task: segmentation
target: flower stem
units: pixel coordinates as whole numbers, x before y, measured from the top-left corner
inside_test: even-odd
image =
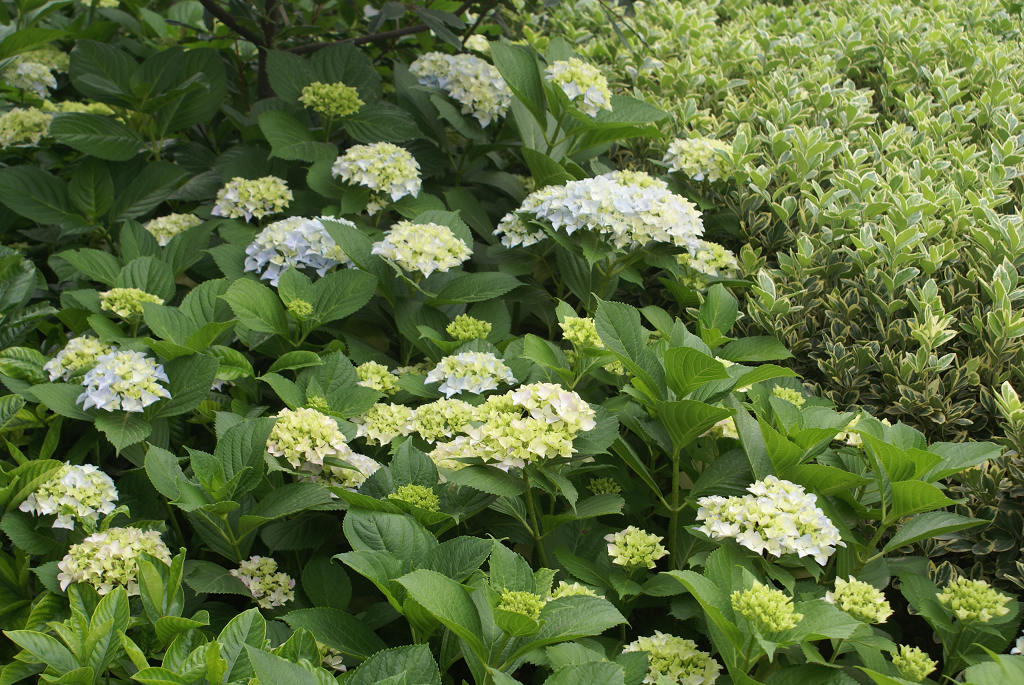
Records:
[[[539,518],[537,514],[537,507],[527,468],[524,468],[523,474],[525,489],[525,500],[530,521],[531,533],[537,545],[538,556],[541,563],[544,567],[548,567],[549,565],[545,550],[543,544],[543,536],[539,522]]]

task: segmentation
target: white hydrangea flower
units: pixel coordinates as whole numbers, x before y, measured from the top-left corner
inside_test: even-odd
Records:
[[[137,581],[137,563],[141,554],[145,553],[167,564],[171,561],[171,554],[156,530],[144,531],[136,528],[124,527],[110,529],[90,535],[81,543],[72,545],[58,566],[59,572],[57,576],[62,592],[72,583],[85,582],[91,584],[101,596],[119,586],[125,587],[129,595],[139,595],[139,587]]]
[[[541,420],[548,424],[561,423],[574,433],[589,431],[596,426],[594,410],[578,394],[559,385],[551,383],[534,383],[518,387],[510,392],[509,396],[516,406],[523,408],[533,418]]]
[[[383,206],[383,197],[389,197],[392,203],[406,196],[416,197],[421,189],[420,168],[418,162],[406,149],[390,143],[381,142],[367,145],[354,145],[347,149],[345,153],[337,158],[332,168],[332,175],[347,183],[364,186],[370,189],[377,196],[367,208],[368,213],[372,214]]]
[[[546,80],[557,85],[569,99],[577,105],[581,111],[591,117],[596,117],[601,109],[611,110],[611,95],[607,81],[599,69],[575,57],[568,60],[558,60],[548,66],[544,73]]]
[[[699,240],[696,249],[692,252],[681,253],[677,258],[679,263],[708,276],[720,278],[735,278],[739,270],[738,262],[734,253],[721,245],[709,241]]]
[[[438,52],[429,52],[416,59],[410,66],[410,72],[417,77],[421,85],[441,89],[462,106],[462,113],[473,115],[483,128],[495,120],[505,116],[512,102],[512,93],[496,68],[482,59],[470,54],[450,55]],[[488,42],[477,34],[471,38],[482,39],[486,48]]]
[[[293,199],[293,194],[283,179],[273,176],[267,176],[256,179],[247,179],[240,177],[234,177],[217,192],[217,202],[211,212],[212,215],[233,218],[243,217],[247,222],[254,216],[259,219],[266,215],[278,213],[284,210]]]
[[[411,429],[427,442],[432,443],[441,438],[451,438],[456,433],[463,431],[475,417],[475,407],[461,400],[455,399],[440,399],[433,402],[421,405],[414,410],[411,425]]]
[[[83,409],[94,407],[107,411],[143,412],[144,408],[162,398],[169,398],[171,393],[157,382],[168,381],[162,366],[153,359],[138,351],[115,351],[100,356],[95,366],[86,373],[82,383],[85,389],[77,398]]]
[[[352,420],[357,426],[357,437],[364,437],[369,441],[382,445],[390,443],[395,437],[409,435],[412,431],[413,410],[409,407],[399,404],[376,403],[360,417]]]
[[[260,232],[246,249],[245,271],[259,273],[262,280],[269,280],[272,285],[276,286],[282,272],[290,267],[314,269],[319,276],[324,276],[329,269],[349,261],[347,256],[327,231],[320,220],[301,217],[290,217],[270,224]],[[332,218],[331,220],[355,228],[355,224],[343,219]]]
[[[43,370],[49,374],[49,380],[53,382],[59,379],[68,380],[76,374],[85,370],[94,365],[101,356],[109,353],[114,349],[91,336],[86,335],[70,339],[62,350],[50,360],[43,365]]]
[[[13,68],[5,71],[4,78],[10,86],[34,92],[41,98],[46,98],[50,90],[56,88],[57,82],[50,69],[46,64],[30,61],[19,61]]]
[[[444,357],[426,376],[426,383],[442,382],[438,390],[449,397],[464,391],[478,394],[497,388],[500,383],[513,384],[516,380],[511,370],[504,362],[491,353],[475,352],[470,351]]]
[[[839,545],[845,548],[838,529],[816,504],[816,495],[806,492],[802,486],[770,475],[764,480],[755,482],[747,488],[749,495],[731,497],[711,496],[698,498],[697,520],[704,523],[697,529],[715,539],[733,538],[741,545],[759,554],[765,552],[777,557],[793,552],[800,557],[811,556],[823,566]]]
[[[353,453],[334,419],[312,408],[284,409],[279,412],[273,428],[268,438],[266,447],[268,454],[285,460],[294,469],[317,473],[324,467],[324,457],[335,457],[345,460]]]
[[[173,237],[193,227],[203,223],[202,219],[191,213],[173,213],[155,218],[147,222],[144,227],[157,241],[160,246],[166,246]]]
[[[529,194],[518,210],[505,216],[495,230],[506,247],[526,246],[545,238],[542,230],[533,230],[526,225],[525,219],[539,220],[549,224],[553,229],[570,235],[579,230],[594,231],[606,237],[618,248],[640,247],[652,242],[662,242],[685,248],[693,254],[702,247],[703,222],[700,213],[690,201],[671,192],[665,183],[642,172],[615,171],[592,178],[546,187]]]
[[[295,580],[285,573],[278,571],[277,562],[272,558],[255,555],[246,560],[242,561],[237,569],[232,569],[229,573],[240,580],[246,587],[261,608],[270,609],[284,605],[294,599],[294,592]]]
[[[471,256],[471,250],[467,244],[456,236],[449,227],[434,223],[425,223],[419,224],[408,221],[399,221],[393,225],[386,234],[384,239],[373,244],[371,253],[385,258],[393,262],[406,271],[417,271],[427,276],[436,271],[445,272],[459,265]]]
[[[1024,633],[1021,636],[1017,638],[1012,649],[1011,648],[1010,654],[1017,655],[1024,654]]]
[[[623,648],[623,653],[636,652],[646,652],[648,656],[648,671],[642,683],[649,685],[714,685],[721,671],[721,666],[710,654],[697,649],[696,643],[690,640],[656,631],[653,636],[641,637]]]
[[[87,522],[87,528],[95,528],[99,516],[111,513],[115,508],[118,494],[112,479],[95,465],[73,465],[66,463],[21,503],[19,510],[39,516],[57,514],[53,527],[74,530],[76,521]]]
[[[725,164],[718,154],[719,150],[730,155],[732,147],[723,141],[709,138],[690,138],[688,139],[675,139],[670,143],[667,151],[662,161],[666,164],[671,172],[682,172],[695,181],[706,181],[713,182],[728,175],[728,171]]]

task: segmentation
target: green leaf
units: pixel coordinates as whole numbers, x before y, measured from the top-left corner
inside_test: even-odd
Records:
[[[738,300],[721,284],[715,284],[709,289],[699,310],[698,321],[701,331],[701,336],[707,344],[714,346],[718,343],[707,338],[705,331],[718,331],[720,335],[727,333],[732,327],[738,316]]]
[[[930,482],[934,482],[987,461],[998,457],[1002,450],[1001,446],[988,442],[972,442],[956,443],[940,442],[929,445],[928,451],[941,457],[942,461],[924,475],[924,479]]]
[[[413,117],[406,111],[392,104],[384,102],[367,103],[355,113],[341,120],[344,130],[358,143],[392,142],[402,142],[417,138],[422,135]]]
[[[656,356],[646,346],[647,330],[642,326],[639,311],[627,304],[607,301],[599,301],[595,317],[595,324],[599,336],[606,347],[617,354],[629,371],[641,381],[648,391],[658,397],[663,396],[665,385],[665,373]]]
[[[250,596],[249,591],[241,580],[230,574],[230,571],[213,562],[198,560],[185,560],[183,580],[197,593],[208,594],[230,594]]]
[[[69,650],[56,639],[44,633],[28,630],[4,630],[4,635],[34,658],[40,663],[47,664],[62,672],[69,672],[76,669],[79,665]]]
[[[536,592],[536,582],[531,568],[524,558],[506,547],[500,542],[495,540],[489,562],[489,576],[491,587],[498,593],[508,590],[515,591]]]
[[[723,346],[718,352],[718,356],[733,362],[751,362],[772,361],[790,358],[792,355],[785,346],[774,337],[764,336],[751,336],[732,341]]]
[[[139,217],[148,213],[170,197],[179,184],[188,174],[186,170],[168,162],[157,161],[148,163],[132,180],[126,187],[119,187],[117,196],[110,212],[111,216],[120,221]]]
[[[624,685],[625,681],[622,667],[615,663],[609,662],[591,661],[593,662],[571,665],[555,670],[553,674],[544,681],[544,685],[579,685],[584,682],[593,685]]]
[[[218,439],[213,455],[223,467],[225,480],[234,484],[232,489],[225,493],[225,496],[248,493],[258,484],[263,473],[266,442],[274,423],[275,419],[270,418],[248,420],[231,427]]]
[[[524,489],[522,481],[495,467],[482,465],[471,465],[461,469],[446,472],[445,475],[448,480],[456,484],[470,487],[483,492],[499,496],[512,497],[522,493]]]
[[[725,367],[712,357],[692,348],[682,347],[676,347],[666,351],[664,355],[666,378],[669,387],[681,398],[693,390],[707,383],[728,377]]]
[[[888,517],[887,523],[912,514],[934,510],[955,504],[955,502],[949,498],[935,485],[918,481],[903,481],[891,483],[893,501],[893,505]]]
[[[49,129],[49,135],[59,142],[87,155],[110,161],[126,161],[138,154],[143,142],[136,133],[112,117],[97,114],[77,113],[62,113],[54,116]]]
[[[114,185],[110,172],[104,163],[95,159],[84,159],[72,174],[68,189],[70,199],[75,208],[91,219],[97,219],[107,212],[114,202]]]
[[[316,639],[347,656],[365,659],[385,648],[386,644],[361,620],[337,608],[323,607],[294,610],[281,617],[293,629],[304,628],[314,635]]]
[[[521,655],[533,650],[550,644],[599,635],[610,628],[625,623],[626,619],[620,613],[609,601],[600,598],[588,596],[570,596],[553,600],[545,604],[540,615],[541,628],[536,637],[527,644],[517,650],[517,655]]]
[[[277,358],[268,369],[268,373],[289,370],[299,369],[314,366],[319,366],[322,362],[320,356],[314,352],[302,350],[293,350]]]
[[[545,122],[547,105],[540,73],[535,55],[531,48],[513,44],[503,39],[490,43],[493,62],[512,91],[527,107],[538,122]]]
[[[247,679],[253,675],[253,669],[245,650],[246,646],[258,648],[262,647],[266,638],[266,622],[257,609],[253,608],[240,613],[228,623],[220,633],[217,638],[220,648],[220,657],[226,662],[227,682]]]
[[[357,89],[362,100],[368,103],[379,100],[381,91],[381,77],[367,53],[353,45],[343,43],[320,48],[310,57],[309,66],[314,79],[325,83],[342,82]]]
[[[504,295],[522,284],[515,277],[507,274],[496,272],[480,272],[476,273],[461,273],[449,281],[436,296],[436,301],[440,303],[454,303],[477,302],[488,300]]]
[[[299,56],[292,53],[278,50],[272,50],[267,52],[267,75],[274,92],[281,98],[286,100],[297,101],[304,87],[317,80],[313,69],[308,61]]]
[[[82,248],[82,249],[60,252],[56,256],[70,264],[81,273],[91,279],[112,287],[115,283],[122,267],[118,259],[108,252],[91,248]]]
[[[245,648],[250,662],[254,670],[258,683],[287,683],[297,685],[320,685],[321,681],[315,674],[299,665],[265,651],[246,645]]]
[[[46,383],[48,384],[32,385],[28,391],[45,406],[56,413],[69,418],[91,421],[92,417],[80,408],[77,399],[83,391],[82,385],[61,383]]]
[[[344,518],[343,529],[347,539],[354,550],[386,551],[399,558],[411,561],[417,564],[421,563],[438,544],[434,536],[411,516],[403,513],[396,513],[358,509],[351,509]]]
[[[201,354],[197,354],[170,360],[164,367],[169,380],[167,386],[171,397],[160,404],[155,416],[164,417],[177,416],[194,410],[209,396],[210,388],[215,379],[219,364],[217,359]]]
[[[337,147],[333,144],[314,140],[313,136],[307,127],[285,111],[279,110],[268,110],[259,116],[259,126],[271,147],[271,156],[286,160],[298,160],[310,162],[325,160],[334,160],[337,156]]]
[[[951,512],[930,512],[918,515],[903,524],[882,549],[883,553],[888,552],[924,539],[928,539],[987,523],[986,521],[959,515]]]
[[[421,565],[424,568],[439,572],[458,582],[462,582],[481,566],[493,550],[491,541],[469,536],[460,536],[441,543],[427,554]]]
[[[658,416],[672,438],[673,446],[676,450],[681,450],[702,434],[708,430],[716,423],[732,415],[731,410],[692,400],[680,400],[672,402],[659,402],[657,409]]]
[[[411,597],[428,612],[463,640],[478,658],[486,659],[487,650],[480,638],[483,630],[476,607],[466,590],[457,582],[437,572],[425,569],[419,569],[397,579],[398,583],[405,587]]]
[[[550,157],[538,151],[524,147],[521,151],[524,159],[538,188],[550,185],[560,185],[575,180],[574,176],[567,171],[562,165]]]
[[[37,556],[42,556],[54,551],[56,542],[51,536],[42,534],[35,529],[35,521],[34,517],[20,511],[13,510],[7,512],[0,521],[0,528],[7,536],[18,550],[26,554]]]
[[[288,336],[288,321],[286,312],[279,298],[270,288],[248,278],[244,278],[234,281],[222,297],[229,305],[241,324],[257,332],[274,333],[284,336]]]
[[[101,412],[95,418],[95,427],[102,432],[118,452],[129,446],[140,442],[150,435],[153,426],[140,414],[127,412]]]
[[[346,680],[346,685],[376,685],[390,678],[399,678],[401,683],[408,685],[440,685],[441,677],[429,647],[425,644],[418,644],[387,649],[373,655],[351,672]]]
[[[109,44],[91,40],[79,40],[70,54],[69,78],[76,91],[87,97],[114,104],[127,104],[126,97],[130,91],[129,80],[137,66],[136,62],[125,52]]]
[[[376,292],[377,280],[372,274],[357,270],[347,269],[330,273],[314,282],[315,299],[313,303],[314,309],[313,317],[321,323],[327,323],[347,317],[364,307]]]
[[[331,557],[325,556],[315,556],[303,567],[301,579],[302,588],[306,595],[316,606],[344,609],[348,606],[352,593],[351,584],[347,574],[341,565],[333,563]]]
[[[19,166],[0,169],[0,201],[14,212],[35,222],[46,225],[58,225],[72,227],[84,227],[88,225],[87,220],[72,210],[67,190],[64,182],[43,169],[30,166]]]

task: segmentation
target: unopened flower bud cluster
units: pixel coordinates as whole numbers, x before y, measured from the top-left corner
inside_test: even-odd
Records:
[[[579,350],[588,348],[599,349],[605,349],[604,344],[597,332],[595,320],[590,317],[565,317],[563,321],[559,324],[563,332],[563,337],[573,345],[574,349],[566,352],[567,360],[571,363],[575,363]],[[617,360],[602,367],[610,373],[621,375],[625,374],[625,369],[621,362]]]
[[[845,546],[836,527],[816,504],[816,495],[805,492],[802,486],[770,475],[762,481],[757,481],[747,488],[750,494],[730,497],[710,496],[698,498],[697,520],[704,523],[697,529],[715,539],[732,538],[745,547],[759,554],[765,552],[777,557],[793,552],[801,557],[810,556],[823,566],[838,546]]]
[[[782,386],[775,386],[773,389],[773,396],[799,407],[806,403],[806,398],[797,390]]]
[[[667,555],[668,551],[662,544],[663,538],[631,525],[622,531],[607,535],[604,539],[608,542],[607,551],[613,563],[624,567],[628,570],[644,568],[651,569],[655,567],[657,560]]]
[[[570,101],[574,103],[580,110],[591,117],[596,117],[601,109],[611,111],[611,94],[607,80],[599,69],[577,58],[571,58],[567,60],[557,60],[545,69],[544,76],[547,81],[558,86]]]
[[[202,223],[202,219],[193,214],[183,213],[171,213],[171,214],[155,218],[146,223],[144,227],[157,241],[160,246],[166,246],[174,236]]]
[[[721,667],[709,653],[697,649],[696,643],[691,640],[656,631],[654,635],[641,637],[623,647],[623,652],[646,652],[648,656],[648,672],[642,683],[653,685],[662,685],[666,683],[675,683],[679,685],[713,685],[720,673]]]
[[[355,113],[365,104],[360,98],[356,89],[341,82],[325,83],[317,81],[305,86],[302,90],[299,100],[305,107],[327,117],[344,117]]]
[[[157,531],[144,531],[136,528],[124,527],[110,529],[90,535],[78,544],[72,545],[58,565],[59,572],[57,578],[63,591],[71,584],[82,582],[91,584],[102,596],[117,587],[124,587],[129,595],[137,595],[139,591],[137,580],[137,564],[141,554],[145,553],[169,565],[171,558],[170,553]]]
[[[960,621],[967,622],[973,621],[988,622],[993,618],[1006,615],[1011,610],[1005,605],[1012,601],[1010,597],[997,591],[986,581],[969,579],[960,577],[949,583],[937,596],[939,602],[948,608]]]
[[[70,339],[61,351],[43,365],[43,370],[47,372],[51,382],[61,379],[68,380],[77,374],[87,370],[93,366],[101,356],[109,353],[114,349],[91,336],[86,335]]]
[[[595,494],[612,494],[616,495],[622,493],[622,487],[612,478],[608,477],[590,478],[587,488]]]
[[[123,319],[137,318],[143,315],[143,303],[163,304],[164,300],[158,296],[135,287],[117,287],[99,294],[101,310],[110,311]]]
[[[266,176],[255,179],[247,179],[240,177],[234,177],[218,191],[215,205],[211,212],[215,216],[230,218],[243,218],[248,222],[254,217],[259,218],[284,211],[293,199],[292,193],[284,180],[275,176]]]
[[[74,530],[76,521],[85,524],[88,529],[94,529],[100,515],[108,514],[115,510],[118,494],[112,479],[95,465],[73,465],[66,463],[21,503],[19,509],[37,516],[57,514],[53,527]]]
[[[505,116],[512,100],[512,93],[496,68],[482,59],[470,54],[451,55],[438,52],[429,52],[416,59],[410,66],[410,72],[417,77],[421,85],[441,89],[462,106],[462,113],[474,116],[482,127],[486,127],[493,121]]]
[[[506,590],[501,593],[499,602],[496,608],[500,610],[523,615],[535,620],[539,618],[541,611],[546,603],[546,599],[532,592]]]
[[[384,365],[373,361],[368,361],[356,367],[356,372],[359,379],[358,385],[372,389],[387,395],[394,395],[399,389],[396,376]]]
[[[230,570],[230,574],[240,580],[246,587],[261,608],[270,609],[284,605],[294,599],[294,592],[295,580],[285,573],[278,571],[278,563],[272,558],[255,555],[239,563],[239,568]]]
[[[780,590],[755,581],[752,587],[743,591],[734,591],[731,595],[731,604],[734,611],[741,615],[759,632],[763,634],[777,633],[795,627],[803,618],[802,614],[795,612],[791,598]]]
[[[938,663],[928,657],[926,653],[919,648],[906,645],[900,645],[897,652],[892,654],[892,662],[902,678],[915,682],[921,682],[937,668]]]
[[[426,376],[426,384],[441,382],[437,390],[449,397],[464,392],[480,394],[489,390],[497,389],[500,383],[513,384],[516,380],[511,370],[504,362],[491,353],[469,351],[444,357]]]
[[[848,580],[836,578],[834,591],[827,592],[824,599],[859,620],[872,624],[883,623],[893,612],[889,603],[882,592],[873,586],[850,576]]]
[[[671,172],[682,172],[693,180],[714,182],[729,175],[727,164],[718,153],[731,154],[731,145],[719,140],[708,138],[690,138],[688,139],[676,139],[671,142],[665,155],[663,161]]]
[[[299,217],[290,217],[270,224],[260,232],[246,248],[245,271],[259,273],[261,278],[276,286],[283,271],[290,267],[314,269],[321,278],[331,268],[348,261],[347,256],[327,231],[323,223],[318,219]],[[331,219],[353,228],[354,224],[343,219]]]
[[[123,350],[110,352],[99,357],[94,365],[85,375],[82,383],[85,389],[76,400],[84,410],[93,407],[107,411],[142,412],[146,407],[162,398],[170,398],[170,392],[158,382],[168,382],[163,366],[141,352]]]
[[[399,221],[388,230],[384,239],[373,244],[371,253],[385,258],[396,264],[405,271],[420,273],[424,276],[428,276],[435,271],[446,272],[460,264],[470,257],[471,249],[465,242],[457,237],[449,227],[434,223],[423,223],[419,224],[408,221]]]
[[[738,433],[734,419],[730,416],[717,422],[707,431],[703,433],[701,437],[738,439]]]
[[[387,499],[402,501],[422,509],[433,512],[440,511],[440,502],[439,498],[431,489],[421,485],[412,484],[408,484],[399,487],[395,492],[389,494]]]
[[[592,589],[577,582],[568,583],[563,580],[558,583],[551,591],[547,599],[549,602],[560,598],[572,596],[587,596],[605,598],[599,595]]]
[[[384,205],[385,196],[393,202],[407,196],[416,197],[419,193],[421,185],[419,164],[407,150],[391,143],[382,142],[366,145],[354,145],[347,149],[345,153],[337,158],[332,168],[332,175],[347,183],[367,187],[377,196],[366,210],[371,214]]]
[[[476,339],[486,339],[492,330],[492,326],[489,322],[477,319],[466,314],[459,314],[445,329],[447,334],[455,340],[462,342],[466,342]]]

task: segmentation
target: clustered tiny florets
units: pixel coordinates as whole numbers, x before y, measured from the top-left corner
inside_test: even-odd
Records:
[[[356,89],[341,82],[325,83],[317,81],[305,86],[302,90],[299,100],[304,106],[324,116],[332,118],[348,116],[355,113],[365,104],[360,98]]]
[[[164,304],[164,299],[135,287],[117,287],[99,294],[101,310],[109,311],[124,319],[138,318],[144,314],[143,303]]]
[[[643,568],[651,569],[655,567],[657,560],[667,555],[668,551],[662,544],[663,538],[631,525],[622,531],[606,535],[604,539],[608,542],[607,551],[613,563],[624,567],[628,570]]]
[[[385,205],[387,197],[393,202],[407,196],[416,197],[419,193],[421,184],[419,163],[407,150],[394,144],[381,142],[367,145],[354,145],[347,149],[345,153],[337,158],[332,168],[332,175],[347,183],[364,186],[373,191],[375,197],[367,207],[368,213],[373,214]]]
[[[762,481],[757,481],[747,488],[750,494],[732,497],[710,496],[698,498],[697,520],[704,523],[697,530],[715,539],[733,538],[741,545],[759,554],[763,551],[777,557],[787,553],[796,553],[799,557],[811,556],[823,566],[838,546],[845,546],[836,527],[816,504],[817,496],[805,492],[803,486],[769,475]]]
[[[270,224],[260,232],[246,248],[245,271],[259,273],[262,280],[269,280],[272,285],[277,285],[281,274],[289,267],[314,269],[319,276],[324,276],[328,270],[349,260],[347,256],[327,231],[321,220],[301,217],[290,217]],[[343,219],[330,219],[339,223],[355,228],[354,224]]]
[[[471,256],[471,248],[455,235],[449,227],[434,223],[415,223],[408,221],[399,221],[388,230],[384,239],[373,244],[371,252],[387,259],[406,271],[420,273],[427,277],[435,271],[444,272],[458,266]]]
[[[466,314],[459,314],[455,318],[445,329],[447,334],[454,339],[461,342],[466,342],[476,339],[486,339],[492,329],[492,324],[486,321],[480,320]]]
[[[429,52],[416,59],[410,66],[410,72],[417,77],[421,85],[441,89],[462,106],[462,113],[474,116],[482,127],[505,115],[512,102],[512,93],[496,68],[480,58],[469,54],[450,55],[438,52]]]
[[[146,223],[144,227],[157,241],[160,246],[166,246],[174,236],[202,223],[202,219],[190,213],[171,213],[171,214],[155,218]]]
[[[14,108],[0,115],[0,148],[15,146],[36,146],[48,131],[53,116],[38,108],[32,107]]]
[[[244,218],[247,222],[253,217],[260,219],[265,216],[281,212],[288,206],[293,199],[292,193],[283,179],[273,176],[267,176],[256,179],[247,179],[240,177],[235,177],[218,191],[215,205],[210,214],[230,218]]]
[[[496,608],[501,610],[526,616],[536,621],[539,617],[542,610],[546,602],[545,598],[532,592],[524,591],[516,591],[506,590],[500,594],[500,598]]]
[[[720,674],[721,667],[711,655],[698,649],[696,643],[690,640],[656,631],[653,636],[641,637],[623,648],[623,652],[646,652],[648,656],[648,672],[642,683],[653,685],[663,685],[669,683],[675,683],[679,685],[713,685]]]
[[[680,264],[700,273],[715,278],[735,278],[739,270],[739,264],[734,253],[721,245],[701,239],[697,241],[697,247],[691,252],[684,252],[678,255],[677,259]]]
[[[731,146],[719,140],[707,138],[691,138],[689,139],[676,139],[671,142],[663,160],[671,173],[681,171],[695,181],[716,181],[728,175],[727,167],[718,152],[731,153]]]
[[[56,88],[57,82],[49,67],[38,62],[21,60],[5,70],[3,74],[4,79],[10,86],[34,92],[41,98],[46,98],[50,90]]]
[[[67,463],[58,468],[50,478],[43,483],[22,502],[18,509],[39,516],[57,514],[53,527],[74,530],[76,521],[83,524],[88,531],[94,529],[100,515],[108,514],[115,510],[118,494],[112,479],[95,465],[72,465]]]
[[[825,601],[833,604],[856,619],[869,623],[883,623],[892,613],[891,606],[881,591],[869,584],[850,576],[848,581],[836,577],[834,591],[826,592]]]
[[[137,580],[137,566],[140,555],[145,553],[169,565],[171,558],[170,552],[161,539],[159,532],[153,530],[145,531],[135,528],[126,527],[109,529],[89,535],[81,543],[72,545],[58,566],[59,572],[57,578],[63,591],[72,583],[85,582],[93,586],[102,596],[119,586],[125,587],[129,595],[137,595],[139,591]]]
[[[731,595],[731,603],[733,610],[745,618],[758,632],[770,634],[787,630],[796,626],[803,618],[802,614],[795,612],[792,599],[782,591],[755,581],[752,587],[743,591],[734,591]]]
[[[973,580],[961,577],[950,582],[938,595],[939,602],[945,606],[961,621],[967,622],[971,621],[988,622],[993,618],[1006,615],[1010,611],[1006,604],[1012,601],[1010,597],[997,591],[988,582],[981,580]]]
[[[356,372],[359,379],[358,385],[376,390],[386,395],[394,395],[399,389],[397,377],[384,365],[377,362],[369,361],[356,367]]]
[[[47,373],[51,382],[61,379],[68,380],[77,374],[85,371],[92,367],[102,355],[109,353],[114,349],[91,336],[86,335],[70,339],[62,350],[42,366]]]
[[[380,465],[374,460],[352,451],[334,419],[312,408],[286,409],[281,410],[268,438],[266,447],[268,454],[283,459],[295,470],[310,474],[310,478],[326,485],[350,489],[358,488]]]
[[[294,599],[294,592],[295,580],[285,573],[278,570],[277,562],[272,558],[255,555],[239,563],[239,567],[230,571],[231,575],[239,579],[246,587],[261,608],[268,609],[282,606]]]
[[[479,394],[497,388],[500,383],[513,384],[516,380],[511,370],[504,362],[491,353],[477,352],[465,352],[444,357],[426,376],[426,384],[441,382],[438,389],[448,397],[463,392]]]
[[[595,118],[601,109],[611,110],[611,95],[607,80],[599,69],[576,58],[569,59],[556,61],[546,68],[544,75],[546,80],[558,86],[570,101],[576,104],[583,113]]]
[[[428,511],[435,512],[440,511],[440,502],[439,498],[431,489],[421,485],[411,484],[406,484],[397,488],[395,492],[389,494],[387,499],[401,501]]]
[[[782,386],[775,386],[773,389],[773,396],[795,405],[795,406],[799,407],[806,403],[806,398],[797,390]]]
[[[552,590],[547,599],[549,602],[560,598],[572,596],[587,596],[605,598],[599,595],[592,589],[577,582],[568,583],[563,580],[558,583]]]
[[[937,662],[929,658],[927,654],[919,648],[906,645],[900,645],[897,652],[892,653],[892,662],[902,678],[915,682],[922,681],[937,668]]]
[[[138,351],[115,351],[103,355],[98,358],[94,367],[86,373],[82,382],[85,389],[77,398],[83,409],[94,407],[107,411],[142,412],[146,407],[162,398],[170,398],[170,392],[158,383],[169,381],[162,366],[153,359]]]

